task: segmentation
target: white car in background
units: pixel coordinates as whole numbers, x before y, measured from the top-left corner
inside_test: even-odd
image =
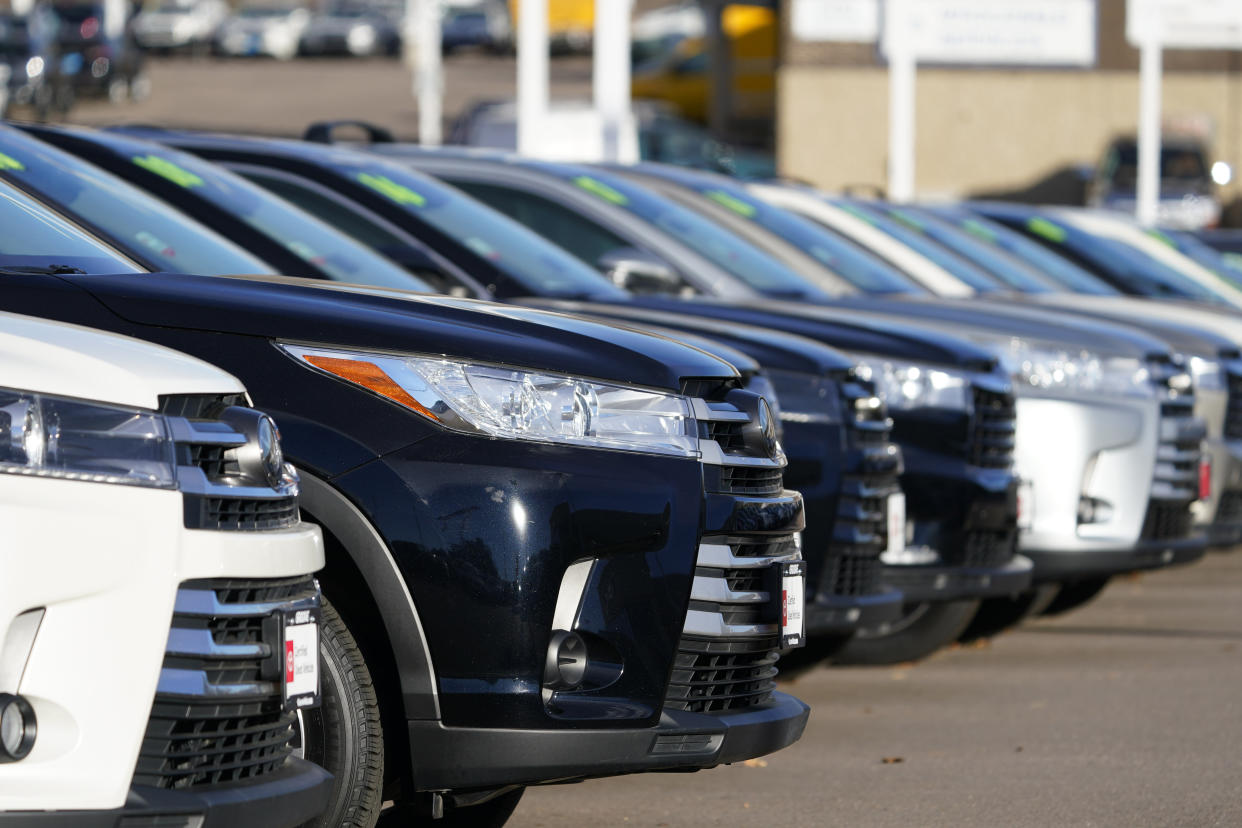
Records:
[[[149,50],[170,50],[186,49],[197,52],[205,51],[211,47],[217,31],[229,15],[229,5],[223,0],[159,0],[144,7],[133,21],[133,34],[140,46]]]
[[[310,22],[310,13],[306,8],[294,6],[264,5],[242,7],[219,28],[215,40],[216,49],[220,54],[228,56],[268,56],[288,61],[297,55],[302,37]]]
[[[234,377],[193,358],[131,338],[0,312],[0,685],[0,825],[169,825],[294,826],[314,817],[325,806],[333,780],[323,769],[293,756],[294,726],[303,706],[318,703],[320,595],[313,573],[325,563],[320,529],[299,521],[296,474],[283,460],[271,418],[246,406],[246,392]]]

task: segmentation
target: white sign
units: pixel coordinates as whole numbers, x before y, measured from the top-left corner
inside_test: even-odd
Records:
[[[1134,45],[1139,47],[1150,31],[1164,48],[1193,49],[1242,49],[1242,3],[1237,0],[1127,0],[1127,40]]]
[[[792,0],[790,30],[794,39],[809,42],[851,42],[872,43],[879,40],[880,0]]]
[[[1093,66],[1096,61],[1096,0],[918,0],[903,6],[907,13],[891,21],[892,28],[902,28],[918,63],[1056,66]]]

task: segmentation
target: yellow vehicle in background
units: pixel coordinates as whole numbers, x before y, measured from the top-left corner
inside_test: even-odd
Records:
[[[730,120],[749,121],[771,119],[774,113],[776,56],[778,31],[775,11],[767,6],[729,5],[723,10],[722,27],[729,44],[731,81]],[[663,101],[674,106],[685,118],[707,124],[710,96],[707,44],[703,35],[682,39],[667,53],[644,62],[635,68],[632,81],[632,94],[635,99],[649,99]]]
[[[590,50],[592,44],[595,19],[595,0],[548,0],[549,38],[554,51],[586,52]],[[520,0],[509,0],[509,9],[515,33],[517,31]]]

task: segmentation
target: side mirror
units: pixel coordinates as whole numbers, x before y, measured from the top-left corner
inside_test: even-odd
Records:
[[[675,294],[680,292],[683,286],[683,280],[672,267],[662,260],[646,252],[633,248],[622,248],[607,253],[598,260],[598,267],[618,286],[636,294]]]

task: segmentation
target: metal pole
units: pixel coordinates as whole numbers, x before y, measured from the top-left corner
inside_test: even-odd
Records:
[[[518,12],[517,83],[517,148],[520,154],[530,155],[537,152],[541,129],[549,104],[549,48],[547,0],[521,0]]]
[[[733,82],[731,44],[723,27],[724,4],[718,0],[706,0],[701,7],[705,16],[705,42],[708,61],[709,85],[708,123],[712,134],[718,139],[727,140],[729,136]]]
[[[904,0],[888,0],[884,11],[885,39],[887,46],[889,85],[888,183],[887,195],[890,200],[899,203],[911,201],[915,197],[916,103],[916,59],[908,28],[908,9]]]
[[[1140,49],[1140,86],[1136,218],[1143,225],[1152,226],[1157,223],[1160,183],[1162,85],[1162,45],[1157,24],[1153,21],[1144,35]]]
[[[629,124],[631,103],[630,24],[631,0],[595,0],[593,72],[594,104],[601,120],[603,161],[608,162],[632,161],[637,159],[622,158],[622,130]]]
[[[416,95],[418,106],[420,144],[427,146],[439,146],[442,141],[442,114],[443,84],[440,0],[414,0],[417,4],[417,48],[415,77]]]

